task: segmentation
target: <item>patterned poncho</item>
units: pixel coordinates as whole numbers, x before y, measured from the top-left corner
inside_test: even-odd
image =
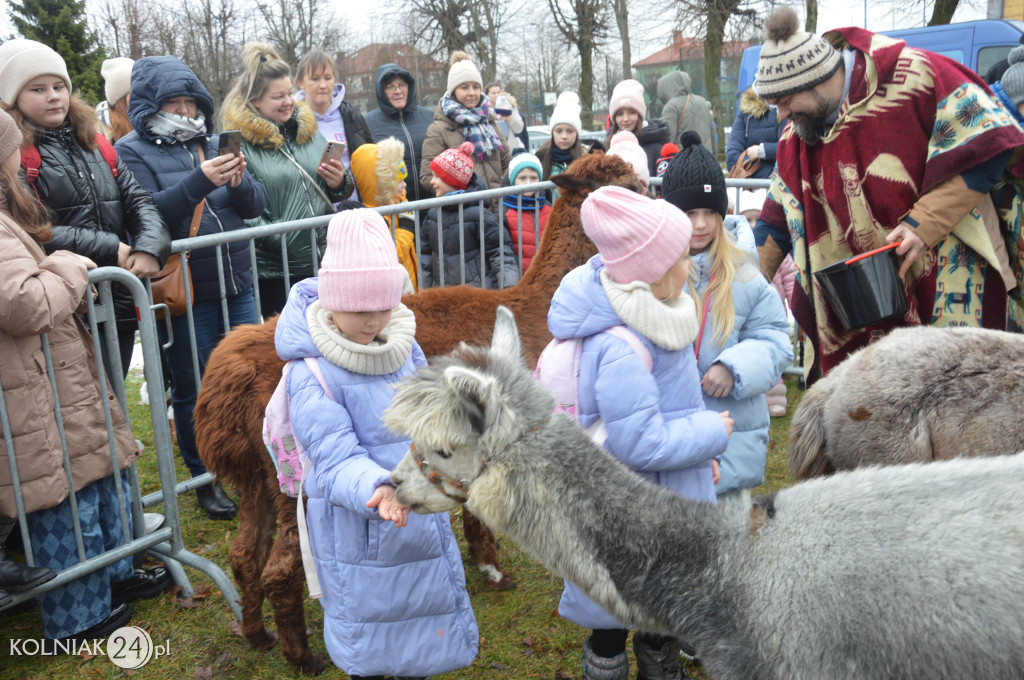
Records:
[[[979,213],[973,209],[937,247],[927,250],[908,273],[906,284],[908,311],[904,318],[847,332],[830,308],[810,273],[856,254],[885,245],[885,238],[924,194],[951,178],[1024,143],[1024,134],[974,73],[948,58],[906,46],[904,42],[853,27],[824,34],[839,49],[854,48],[856,55],[848,96],[831,131],[818,146],[805,144],[788,125],[778,147],[778,170],[760,218],[769,223],[790,228],[798,284],[792,299],[795,317],[808,336],[805,370],[817,363],[823,374],[871,340],[900,325],[965,325],[1004,328],[1006,312],[1005,289],[991,242]],[[1021,281],[1020,182],[1012,181],[993,190],[1014,278]],[[986,302],[986,289],[994,293]],[[1010,313],[1020,314],[1014,304]]]

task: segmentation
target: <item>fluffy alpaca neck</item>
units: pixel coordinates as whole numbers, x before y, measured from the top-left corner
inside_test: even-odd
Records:
[[[469,509],[491,527],[509,535],[541,563],[571,581],[618,618],[644,629],[694,635],[687,622],[717,606],[704,601],[722,589],[714,583],[718,541],[714,506],[687,501],[666,489],[648,483],[596,447],[568,417],[556,416],[542,428],[494,457],[486,473],[471,485]]]

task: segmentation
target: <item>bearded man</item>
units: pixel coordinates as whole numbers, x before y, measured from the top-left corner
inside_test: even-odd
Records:
[[[776,174],[755,230],[762,268],[770,280],[786,254],[792,253],[799,272],[790,307],[807,336],[804,368],[809,384],[859,348],[900,325],[1007,327],[1007,320],[1022,326],[1022,294],[1021,183],[1024,134],[976,74],[949,58],[907,46],[905,42],[856,28],[837,29],[820,36],[800,31],[796,12],[783,6],[769,15],[754,90],[769,103],[778,107],[778,120],[790,120],[779,142]],[[909,309],[904,316],[853,330],[845,330],[811,274],[835,262],[899,241],[900,270]]]

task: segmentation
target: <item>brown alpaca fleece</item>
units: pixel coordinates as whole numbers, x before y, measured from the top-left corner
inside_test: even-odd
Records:
[[[265,650],[272,646],[276,637],[265,629],[262,613],[263,598],[270,598],[284,657],[310,674],[323,672],[324,664],[308,650],[303,604],[303,572],[298,544],[295,501],[279,491],[276,472],[261,438],[265,408],[281,375],[284,363],[277,355],[274,340],[277,316],[260,325],[240,326],[228,334],[211,353],[194,413],[196,439],[202,460],[220,479],[236,486],[240,494],[238,533],[230,548],[230,563],[242,597],[242,633],[253,646]],[[436,288],[403,297],[403,303],[414,312],[417,322],[416,338],[428,358],[449,353],[461,342],[489,345],[499,304],[513,311],[522,336],[523,359],[532,367],[551,337],[546,321],[551,299],[563,276],[598,252],[581,227],[579,209],[586,196],[600,186],[613,184],[641,191],[640,183],[630,165],[621,159],[594,152],[580,159],[555,178],[562,193],[554,206],[532,265],[517,285],[499,291],[466,286]],[[467,511],[463,519],[469,550],[481,571],[488,576],[487,587],[499,590],[513,586],[512,577],[499,566],[496,537]]]

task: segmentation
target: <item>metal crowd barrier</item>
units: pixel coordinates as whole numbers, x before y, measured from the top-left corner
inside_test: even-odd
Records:
[[[121,484],[115,484],[124,528],[124,544],[92,558],[86,558],[66,440],[62,425],[59,391],[55,380],[48,335],[42,334],[40,341],[55,402],[55,413],[40,416],[56,418],[61,438],[64,468],[70,491],[70,505],[79,563],[60,572],[53,580],[22,593],[12,593],[12,601],[0,610],[11,607],[111,564],[123,558],[145,551],[164,562],[176,584],[182,586],[181,597],[192,598],[194,591],[181,564],[197,569],[210,577],[223,594],[236,618],[241,619],[240,599],[231,580],[217,564],[186,550],[182,537],[176,490],[175,455],[171,445],[169,422],[164,409],[150,409],[155,451],[142,454],[156,456],[162,491],[151,495],[151,503],[162,502],[166,522],[162,528],[146,535],[142,508],[146,504],[141,497],[137,470],[134,463],[128,470],[130,498],[124,498]],[[139,331],[144,362],[144,371],[151,404],[164,404],[162,369],[156,323],[148,292],[140,280],[125,270],[117,267],[101,267],[90,272],[90,281],[98,289],[99,301],[88,298],[88,310],[85,319],[92,336],[98,376],[109,382],[130,425],[124,381],[119,371],[107,373],[99,336],[102,331],[108,349],[115,354],[118,347],[110,282],[116,281],[130,292],[139,311]],[[0,418],[13,486],[13,492],[27,565],[34,566],[33,548],[29,533],[6,401],[0,384]],[[118,455],[111,417],[111,404],[103,399],[113,471],[119,470]],[[127,514],[130,510],[134,535],[128,535]],[[112,356],[111,365],[120,366],[119,360]]]

